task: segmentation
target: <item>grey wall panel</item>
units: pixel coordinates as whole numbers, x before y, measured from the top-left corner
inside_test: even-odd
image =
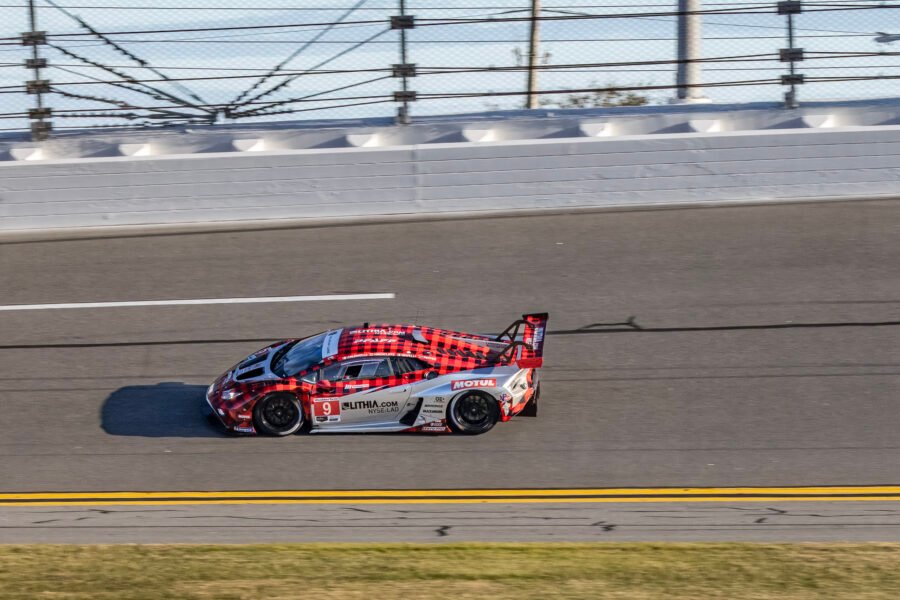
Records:
[[[233,152],[137,157],[119,157],[0,162],[0,230],[232,221],[250,219],[355,217],[547,208],[629,206],[692,202],[719,202],[900,194],[900,126],[875,126],[821,129],[744,131],[706,134],[661,134],[603,138],[544,139],[481,143],[442,143],[376,148],[330,148],[257,152]]]

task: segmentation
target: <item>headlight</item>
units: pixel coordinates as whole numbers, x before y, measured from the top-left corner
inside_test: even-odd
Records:
[[[241,392],[237,390],[228,390],[223,392],[221,396],[222,400],[232,400],[240,396]]]

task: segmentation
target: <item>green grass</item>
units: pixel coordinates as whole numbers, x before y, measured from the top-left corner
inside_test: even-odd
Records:
[[[81,599],[114,600],[284,599],[293,598],[383,600],[398,598],[520,600],[563,598],[666,599],[782,599],[845,598],[856,600],[900,597],[900,544],[602,544],[469,544],[435,545],[380,544],[325,545],[315,544],[223,546],[197,545],[119,545],[111,546],[42,545],[0,546],[0,600]]]

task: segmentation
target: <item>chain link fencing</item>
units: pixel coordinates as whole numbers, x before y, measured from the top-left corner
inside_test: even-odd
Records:
[[[676,76],[679,66],[677,23],[686,12],[671,2],[623,0],[462,0],[440,3],[435,0],[259,0],[253,4],[231,0],[39,0],[20,2],[0,0],[0,131],[30,132],[38,138],[86,128],[147,128],[189,124],[258,123],[282,120],[357,119],[407,117],[543,107],[548,108],[665,104],[677,95]],[[781,102],[793,83],[798,102],[897,97],[900,78],[900,26],[893,30],[900,4],[867,0],[822,0],[773,2],[709,1],[687,11],[702,23],[699,77],[692,81],[692,93],[714,103]]]

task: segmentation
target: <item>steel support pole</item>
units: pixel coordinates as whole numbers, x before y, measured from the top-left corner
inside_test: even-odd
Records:
[[[700,12],[701,8],[701,0],[678,0],[677,40],[677,54],[678,62],[676,80],[677,92],[676,103],[699,103],[710,102],[703,96],[702,89],[698,85],[702,84],[702,72],[700,60],[702,56],[702,24]]]
[[[527,86],[526,90],[527,92],[525,108],[530,109],[538,108],[539,104],[539,95],[537,94],[538,82],[537,68],[539,60],[540,32],[540,23],[539,18],[541,9],[540,4],[540,0],[532,0],[530,30],[530,37],[528,59]]]

